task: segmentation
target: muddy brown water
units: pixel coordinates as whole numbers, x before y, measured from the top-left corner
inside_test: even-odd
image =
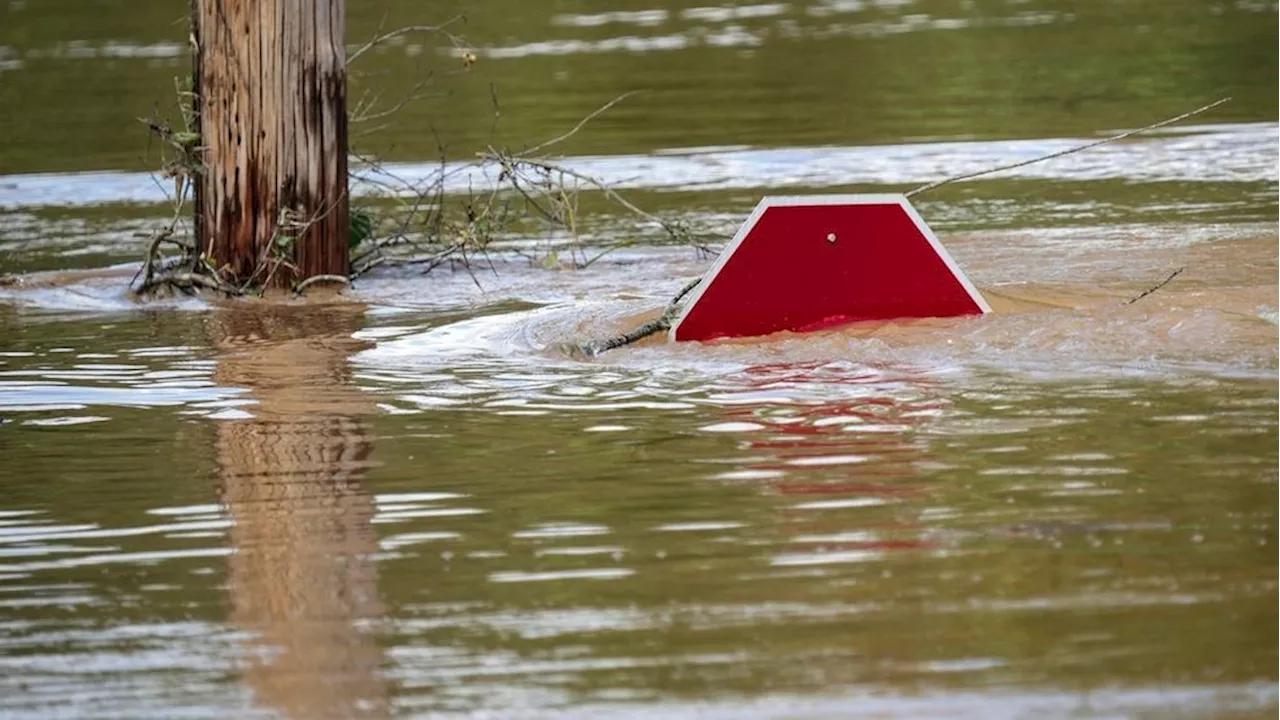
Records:
[[[448,74],[457,59],[418,38],[372,53],[353,87],[407,88],[421,69],[441,68],[439,94],[362,141],[405,177],[435,168],[434,126],[460,161],[493,133],[490,81],[499,87],[502,142],[519,146],[555,136],[621,91],[646,88],[565,145],[565,162],[618,184],[642,207],[727,237],[763,193],[897,191],[946,175],[1039,155],[1233,94],[1234,102],[1183,127],[921,196],[917,206],[996,311],[985,318],[868,324],[812,334],[704,344],[643,343],[586,362],[561,353],[561,344],[613,333],[650,314],[712,259],[655,242],[653,228],[593,199],[584,243],[642,239],[583,270],[550,270],[517,254],[573,253],[561,237],[514,238],[481,267],[379,271],[344,300],[213,306],[193,299],[138,305],[122,293],[147,231],[165,217],[135,123],[183,71],[181,5],[8,3],[0,12],[0,344],[0,717],[1256,718],[1276,715],[1277,251],[1276,5],[1267,2],[843,2],[620,6],[502,2],[470,7],[464,33],[480,58],[471,74]],[[352,36],[373,32],[383,9],[352,4]],[[418,4],[391,2],[388,23],[423,19]],[[1153,295],[1126,302],[1182,267],[1184,271]]]

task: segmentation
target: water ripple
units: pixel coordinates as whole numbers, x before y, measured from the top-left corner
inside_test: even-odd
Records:
[[[644,155],[584,156],[563,159],[561,164],[620,189],[699,191],[768,188],[772,191],[862,185],[900,186],[918,184],[1038,157],[1084,144],[1092,138],[1057,138],[1049,139],[914,143],[859,147],[808,147],[729,149],[671,149]],[[1119,180],[1134,182],[1278,182],[1274,159],[1280,128],[1275,122],[1188,126],[1133,142],[1116,144],[1003,173],[1000,177],[1072,181]],[[109,203],[159,204],[167,200],[149,174],[120,172],[0,175],[0,209],[9,210],[50,206],[82,206]],[[425,163],[385,163],[385,173],[367,171],[352,184],[354,196],[382,192],[382,188],[429,182],[442,172],[439,162]],[[462,193],[496,182],[496,170],[469,169],[468,164],[453,164],[443,169],[447,191]]]

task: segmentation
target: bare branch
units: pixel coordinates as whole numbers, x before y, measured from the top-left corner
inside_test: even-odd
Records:
[[[504,155],[490,148],[487,152],[479,154],[484,160],[498,162],[503,167],[513,172],[522,165],[549,173],[557,173],[580,180],[598,189],[611,199],[637,215],[659,225],[674,239],[687,240],[689,236],[683,228],[647,212],[632,203],[606,183],[596,178],[548,161],[540,159]]]
[[[445,32],[445,28],[459,21],[465,23],[465,16],[460,14],[443,23],[434,26],[420,25],[405,26],[392,31],[378,34],[364,45],[348,56],[347,61],[348,66],[368,50],[392,39],[409,33],[432,33],[443,32],[456,42],[455,37]]]
[[[577,352],[593,357],[609,350],[631,344],[657,333],[669,329],[679,313],[681,301],[703,280],[699,277],[687,283],[673,298],[659,317],[643,324],[632,331],[614,337],[588,342],[575,347],[568,348],[571,353]]]
[[[370,112],[375,103],[376,99],[364,108],[358,108],[358,112],[351,114],[350,123],[359,123],[386,118],[427,94],[422,90],[433,83],[434,77],[432,73],[428,73],[426,77],[419,81],[394,105],[388,109],[377,112]]]
[[[335,283],[350,287],[351,283],[350,278],[340,275],[322,274],[309,277],[298,284],[294,289],[295,296],[303,294],[306,289],[318,283]]]
[[[905,193],[908,198],[944,185],[1021,167],[1072,154],[1117,141],[1169,125],[1205,112],[1231,100],[1231,97],[1224,97],[1214,102],[1185,113],[1144,127],[1129,131],[1070,149],[1056,152],[1043,156],[1028,160],[944,179],[923,185]]]
[[[570,130],[563,134],[517,154],[514,157],[524,158],[534,155],[548,148],[567,140],[578,132],[592,120],[610,109],[627,98],[644,90],[631,90],[617,97],[605,104],[582,119]],[[496,95],[494,100],[496,109]]]

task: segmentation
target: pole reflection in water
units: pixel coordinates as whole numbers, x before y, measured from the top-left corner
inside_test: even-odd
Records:
[[[349,383],[348,356],[366,345],[352,338],[363,312],[355,306],[261,307],[220,312],[210,322],[220,355],[215,377],[220,384],[247,388],[256,405],[244,407],[253,417],[219,422],[216,442],[223,498],[233,522],[229,576],[232,622],[256,635],[263,648],[246,665],[244,680],[258,702],[293,718],[374,717],[386,715],[386,688],[380,674],[381,653],[370,628],[382,614],[373,555],[377,550],[373,499],[358,486],[373,447],[363,418],[374,410],[373,402]]]

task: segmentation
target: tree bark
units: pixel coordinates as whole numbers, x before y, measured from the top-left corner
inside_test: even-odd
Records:
[[[349,274],[348,236],[345,0],[191,0],[194,44],[194,78],[204,167],[195,179],[196,241],[229,281],[284,286],[318,274]]]

